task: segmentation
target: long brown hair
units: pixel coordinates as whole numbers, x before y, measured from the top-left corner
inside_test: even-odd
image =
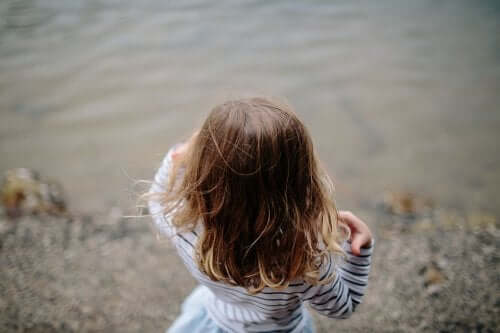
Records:
[[[312,142],[307,130],[289,106],[262,97],[229,101],[214,108],[189,146],[188,150],[174,168],[166,193],[161,193],[161,200],[165,208],[165,213],[173,213],[173,225],[181,230],[191,230],[200,222],[203,226],[203,232],[198,242],[196,251],[199,268],[213,280],[246,287],[250,292],[258,292],[265,287],[284,288],[293,280],[302,279],[314,284],[320,283],[320,266],[325,263],[330,253],[343,254],[339,243],[349,232],[338,221],[330,179],[320,166],[315,156]],[[179,165],[183,169],[182,178],[178,177]]]

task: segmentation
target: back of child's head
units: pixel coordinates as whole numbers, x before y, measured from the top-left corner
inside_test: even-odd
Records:
[[[262,97],[229,101],[214,108],[191,143],[182,163],[185,167],[182,180],[177,184],[172,180],[169,192],[165,194],[164,200],[167,208],[173,212],[173,224],[180,228],[193,228],[200,222],[203,227],[197,247],[197,256],[200,269],[214,280],[242,286],[253,292],[258,291],[267,286],[276,288],[285,287],[293,280],[304,279],[312,283],[318,283],[320,276],[320,267],[331,251],[341,253],[339,242],[345,234],[338,223],[329,178],[321,168],[315,156],[312,141],[306,128],[289,106]]]

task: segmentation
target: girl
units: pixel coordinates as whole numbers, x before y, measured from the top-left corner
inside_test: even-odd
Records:
[[[251,98],[227,102],[214,108],[199,131],[186,143],[172,148],[165,157],[149,193],[149,208],[158,229],[171,239],[187,268],[200,284],[183,304],[182,313],[167,332],[314,332],[312,321],[304,305],[305,302],[321,314],[334,318],[348,318],[360,303],[367,283],[373,246],[371,233],[366,224],[349,212],[337,212],[332,197],[331,181],[315,156],[311,139],[305,127],[289,107],[264,98]]]

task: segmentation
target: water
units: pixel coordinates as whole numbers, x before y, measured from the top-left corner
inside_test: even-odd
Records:
[[[149,180],[167,148],[200,123],[210,107],[228,97],[259,93],[286,97],[309,127],[321,157],[336,180],[341,209],[373,204],[385,189],[409,189],[433,198],[439,205],[500,213],[500,109],[500,7],[493,1],[314,1],[309,2],[273,1],[108,1],[26,1],[1,1],[0,10],[0,171],[15,167],[30,167],[60,181],[67,190],[73,209],[91,211],[115,205],[130,207],[130,177]]]

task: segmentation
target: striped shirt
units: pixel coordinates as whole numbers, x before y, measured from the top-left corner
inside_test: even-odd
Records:
[[[321,314],[333,318],[348,318],[361,302],[367,283],[369,274],[373,244],[368,248],[362,248],[359,256],[352,254],[349,241],[342,245],[348,257],[341,261],[331,256],[328,261],[321,270],[320,281],[333,273],[335,277],[332,281],[325,284],[313,285],[302,280],[292,281],[287,288],[278,290],[270,288],[265,288],[257,294],[249,294],[245,288],[220,282],[213,281],[199,269],[196,260],[195,249],[199,236],[203,231],[200,222],[192,232],[176,232],[170,222],[170,217],[163,214],[163,207],[157,200],[151,199],[148,203],[153,220],[160,233],[170,238],[175,246],[179,255],[189,271],[201,284],[206,286],[211,292],[211,296],[205,300],[205,306],[209,315],[219,327],[229,332],[301,332],[305,323],[303,314],[306,310],[304,306],[306,302],[315,310]],[[150,193],[161,193],[165,191],[169,173],[172,163],[172,156],[173,148],[166,155],[151,187]]]

